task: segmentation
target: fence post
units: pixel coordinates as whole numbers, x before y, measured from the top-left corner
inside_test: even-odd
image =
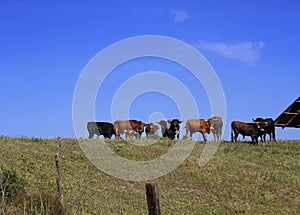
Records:
[[[161,214],[160,210],[159,199],[159,195],[158,188],[157,184],[146,183],[146,190],[147,200],[149,215],[159,215]]]
[[[61,139],[60,137],[56,138],[58,139],[58,148],[56,153],[55,154],[55,161],[57,172],[57,176],[56,180],[57,186],[57,196],[59,199],[63,209],[65,209],[64,198],[64,197],[61,192],[61,187],[60,183],[61,177],[60,173],[59,160],[59,156],[62,144],[61,143]]]

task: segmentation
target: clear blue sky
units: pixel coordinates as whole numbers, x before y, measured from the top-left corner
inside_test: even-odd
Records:
[[[94,0],[80,1],[43,1],[1,0],[0,5],[0,100],[0,135],[54,138],[58,136],[67,137],[75,137],[72,120],[72,99],[77,80],[86,64],[100,51],[111,44],[130,37],[144,35],[163,35],[179,39],[193,46],[201,52],[213,67],[223,86],[227,107],[227,118],[224,139],[230,139],[230,121],[235,120],[248,121],[257,116],[276,118],[300,93],[300,81],[299,77],[300,67],[300,1],[255,1],[163,1],[98,1]],[[132,116],[146,121],[153,112],[164,111],[149,107],[145,112],[137,111],[144,109],[143,105],[156,106],[155,101],[165,102],[174,108],[173,115],[165,113],[166,117],[180,118],[174,104],[159,94],[154,95],[147,94],[134,101],[131,108]],[[109,120],[110,106],[103,101],[99,92],[96,107],[97,121]],[[278,139],[300,139],[300,129],[276,129]],[[104,84],[107,84],[106,90],[116,90],[117,78],[112,75]],[[199,91],[199,102],[208,100],[204,92]],[[204,118],[211,117],[205,107],[200,115]],[[124,69],[128,79],[134,73],[126,72],[126,65]],[[146,71],[151,70],[152,63],[144,67]],[[116,84],[109,85],[109,79]]]

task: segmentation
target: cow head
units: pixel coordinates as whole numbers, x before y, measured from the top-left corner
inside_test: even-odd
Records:
[[[159,127],[158,125],[153,125],[153,128],[152,128],[154,135],[156,135],[157,137],[158,133]]]
[[[264,130],[267,125],[265,121],[258,121],[254,123],[258,126],[256,127],[261,131],[259,132],[264,132]]]
[[[146,127],[146,123],[141,121],[138,121],[137,132],[137,133],[141,134],[144,130],[145,125]]]
[[[156,122],[161,126],[162,129],[166,129],[167,127],[167,122],[165,120],[161,120]]]
[[[264,127],[264,128],[272,126],[274,126],[274,122],[272,118],[253,118],[253,120],[252,118],[253,122],[258,123],[260,123],[260,126]]]
[[[179,135],[180,125],[183,121],[178,119],[172,119],[174,120],[169,120],[166,122],[170,123],[170,129],[175,131],[176,136],[178,133]]]

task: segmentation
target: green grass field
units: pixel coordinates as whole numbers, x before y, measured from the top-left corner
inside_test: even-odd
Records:
[[[204,146],[203,142],[197,142],[190,156],[174,171],[160,178],[149,181],[158,184],[159,189],[161,210],[162,214],[300,214],[300,140],[294,141],[260,142],[256,147],[246,142],[230,143],[221,143],[214,157],[203,167],[198,166],[198,160]],[[148,214],[145,187],[146,182],[133,182],[117,179],[97,169],[84,155],[76,139],[62,139],[62,148],[60,153],[59,162],[61,173],[61,186],[65,201],[67,214]],[[18,138],[0,137],[0,168],[14,170],[18,177],[25,180],[25,196],[40,196],[44,193],[56,195],[56,178],[57,174],[54,157],[58,144],[57,139]],[[162,139],[150,146],[141,146],[133,145],[123,141],[105,141],[117,154],[132,160],[149,160],[164,154],[173,146],[174,141]],[[16,200],[5,204],[2,197],[1,212],[9,214],[26,214],[24,203]],[[35,214],[32,206],[28,213]]]

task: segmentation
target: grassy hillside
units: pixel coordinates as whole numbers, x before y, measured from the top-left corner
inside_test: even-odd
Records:
[[[211,161],[203,167],[198,166],[198,160],[204,145],[198,141],[191,155],[174,171],[160,178],[150,181],[158,184],[160,195],[161,214],[300,214],[300,178],[299,174],[300,166],[300,141],[278,141],[261,143],[257,146],[253,146],[248,143],[222,143]],[[64,197],[68,214],[148,214],[145,192],[145,182],[132,182],[120,180],[103,173],[90,163],[83,153],[76,139],[63,139],[60,160],[62,193]],[[0,137],[0,167],[15,171],[18,177],[24,179],[26,195],[31,196],[39,196],[43,193],[56,194],[56,178],[57,174],[54,159],[58,144],[56,139],[16,138]],[[109,141],[105,142],[116,152],[124,157],[137,160],[150,159],[162,154],[170,149],[174,142],[167,140],[159,140],[155,145],[145,147],[133,145],[122,141]],[[13,213],[16,202],[5,206],[8,212]],[[22,208],[22,203],[17,204]]]

